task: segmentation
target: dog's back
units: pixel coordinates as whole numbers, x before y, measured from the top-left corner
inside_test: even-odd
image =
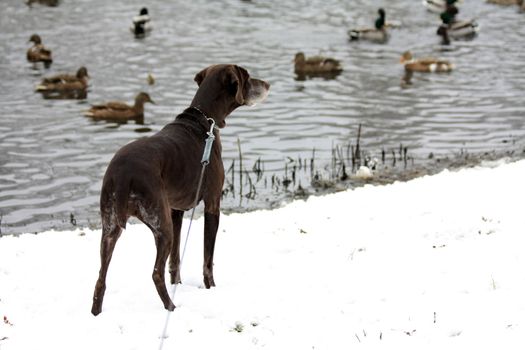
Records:
[[[100,207],[103,224],[125,228],[127,219],[131,216],[135,216],[142,220],[148,204],[152,207],[158,208],[159,200],[167,200],[171,208],[186,210],[192,207],[198,179],[195,175],[200,169],[200,156],[203,150],[203,140],[206,136],[205,127],[185,119],[187,115],[183,113],[173,122],[167,125],[155,135],[136,140],[121,148],[115,155],[108,166],[103,181],[100,200]],[[220,158],[220,144],[217,143],[211,159],[210,170],[223,163]],[[167,194],[166,198],[159,197],[160,194]]]

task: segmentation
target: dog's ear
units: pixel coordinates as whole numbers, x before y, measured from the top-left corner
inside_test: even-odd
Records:
[[[244,97],[246,82],[248,81],[249,77],[247,70],[239,66],[233,65],[231,71],[231,81],[232,85],[236,85],[236,89],[235,98],[236,102],[240,105],[244,105],[245,101],[245,95]]]
[[[206,75],[207,71],[208,68],[206,68],[204,69],[195,75],[194,80],[198,85],[199,87],[200,85],[204,79]]]

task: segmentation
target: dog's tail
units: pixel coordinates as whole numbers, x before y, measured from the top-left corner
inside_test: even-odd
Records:
[[[117,225],[122,228],[125,229],[128,216],[128,205],[130,189],[131,179],[126,175],[122,180],[115,182],[114,186],[115,204],[114,202],[115,207],[116,221]]]
[[[100,199],[100,209],[102,217],[103,227],[105,223],[109,227],[114,227],[115,225],[125,229],[128,216],[128,205],[130,185],[131,180],[127,176],[124,176],[117,181],[113,179],[104,179]]]

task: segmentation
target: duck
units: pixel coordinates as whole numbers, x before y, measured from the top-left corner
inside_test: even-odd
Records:
[[[461,20],[455,21],[449,24],[444,23],[440,25],[436,33],[436,34],[441,36],[443,40],[443,43],[447,45],[450,44],[450,39],[470,39],[476,36],[479,31],[480,27],[475,19],[471,19],[469,20]]]
[[[52,58],[52,54],[51,50],[47,49],[42,43],[41,37],[37,34],[32,34],[28,42],[33,42],[33,46],[27,50],[27,60],[34,63],[43,62],[46,67],[49,67],[52,62],[53,62]]]
[[[149,73],[147,75],[146,81],[147,80],[148,85],[154,85],[155,83],[155,76],[154,78],[153,74]]]
[[[373,28],[364,28],[352,29],[348,31],[348,36],[351,41],[358,40],[367,40],[371,41],[385,43],[389,38],[389,34],[387,30],[388,25],[385,19],[386,14],[384,9],[380,8],[378,11],[379,16],[376,20]]]
[[[299,76],[332,76],[334,77],[341,73],[343,69],[341,65],[339,60],[333,58],[329,58],[321,56],[314,56],[307,58],[303,52],[298,52],[295,56],[294,62],[295,66],[295,73]]]
[[[474,37],[479,29],[479,25],[475,19],[465,20],[457,20],[456,17],[459,12],[457,5],[458,0],[444,0],[445,9],[440,15],[440,19],[442,20],[442,24],[438,27],[437,34],[441,36],[443,40],[443,44],[447,45],[450,44],[450,39],[466,39]]]
[[[40,84],[36,86],[36,92],[40,92],[47,95],[43,97],[54,98],[85,98],[87,93],[88,81],[89,76],[86,67],[80,67],[77,71],[75,75],[67,74],[61,74],[49,77],[43,79]]]
[[[148,102],[154,104],[156,103],[151,98],[148,93],[141,92],[135,97],[135,101],[133,107],[123,102],[117,101],[113,101],[98,105],[93,105],[89,110],[84,113],[85,116],[97,120],[101,120],[121,122],[125,123],[129,120],[134,120],[138,123],[143,123],[144,117],[144,104]]]
[[[522,1],[520,0],[487,0],[487,3],[498,5],[505,6],[519,5],[519,1]]]
[[[26,3],[28,6],[32,6],[33,3],[37,3],[43,5],[49,6],[51,7],[55,7],[59,5],[59,0],[27,0]]]
[[[449,35],[452,38],[457,39],[469,37],[474,36],[480,29],[479,25],[475,19],[456,21],[450,25],[448,29]]]
[[[152,30],[152,26],[150,22],[151,18],[150,18],[148,9],[144,6],[139,12],[138,16],[132,18],[133,24],[130,28],[131,32],[137,37],[143,37]]]
[[[439,14],[445,11],[447,6],[447,2],[449,4],[453,4],[457,6],[463,2],[462,0],[423,0],[422,3],[428,11],[434,13]]]
[[[404,64],[405,71],[416,72],[449,72],[455,68],[454,65],[447,60],[428,57],[426,58],[414,59],[410,51],[406,51],[401,55],[400,63]]]

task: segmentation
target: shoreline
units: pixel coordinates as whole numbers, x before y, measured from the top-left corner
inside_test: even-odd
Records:
[[[335,179],[325,176],[318,181],[307,186],[289,190],[282,190],[277,193],[270,193],[264,196],[261,200],[243,199],[244,202],[253,203],[247,206],[224,206],[220,209],[222,214],[227,215],[238,213],[246,213],[261,210],[271,210],[280,208],[296,200],[303,200],[309,198],[358,188],[367,185],[375,185],[379,186],[408,181],[425,176],[438,174],[444,170],[455,171],[466,169],[497,161],[513,162],[525,159],[525,147],[516,147],[510,150],[493,151],[478,153],[460,152],[447,156],[430,156],[424,164],[411,165],[407,163],[404,167],[399,165],[393,166],[386,164],[378,164],[378,169],[371,178],[361,178],[351,175],[345,180]],[[60,219],[61,223],[55,226],[38,230],[29,230],[25,232],[8,232],[9,224],[5,224],[0,218],[0,237],[13,235],[36,234],[48,231],[66,231],[78,228],[100,229],[99,217],[95,217],[96,223],[81,224],[76,221],[82,221],[71,212],[67,217]],[[203,214],[199,204],[195,214],[197,218]],[[138,224],[138,220],[131,218],[130,222]],[[19,226],[11,226],[20,231]],[[399,164],[404,162],[400,159]],[[269,200],[270,196],[275,198]]]

